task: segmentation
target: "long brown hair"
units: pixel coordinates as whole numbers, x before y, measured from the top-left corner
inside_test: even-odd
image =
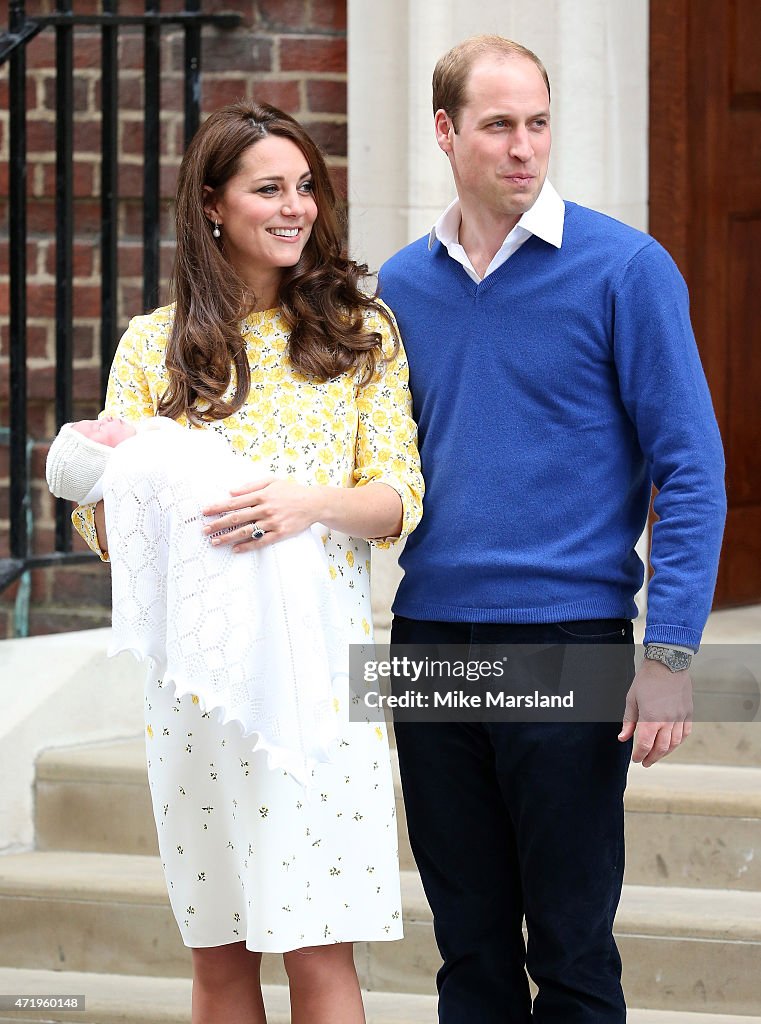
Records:
[[[361,385],[370,381],[383,359],[381,334],[365,330],[362,313],[373,308],[394,328],[383,306],[359,288],[368,268],[349,259],[344,248],[344,225],[323,156],[303,127],[289,115],[267,104],[240,102],[220,108],[208,118],[190,142],[179,171],[176,210],[176,250],[172,281],[175,312],[165,357],[170,383],[158,406],[160,414],[174,418],[185,413],[192,422],[223,419],[241,408],[250,393],[250,374],[240,325],[257,300],[224,255],[224,240],[212,237],[212,225],[203,209],[210,189],[218,193],[239,170],[245,150],[270,134],[291,140],[301,150],[310,168],[318,216],[297,265],[284,269],[277,299],[290,330],[287,355],[296,371],[322,382],[346,372],[357,372]],[[223,398],[234,377],[235,389],[228,402]]]

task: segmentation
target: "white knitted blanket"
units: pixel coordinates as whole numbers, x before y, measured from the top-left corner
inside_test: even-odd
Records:
[[[252,461],[235,455],[223,439],[209,430],[186,430],[167,420],[156,422],[116,448],[104,475],[105,514],[112,571],[113,629],[109,655],[130,649],[138,658],[153,658],[165,683],[174,685],[177,697],[193,693],[205,713],[217,710],[222,722],[237,721],[254,748],[267,751],[269,767],[283,769],[306,786],[315,763],[328,760],[339,730],[333,689],[348,673],[348,647],[338,606],[334,597],[319,526],[257,551],[235,554],[229,545],[214,547],[202,533],[201,507],[228,495],[230,488],[262,476]]]

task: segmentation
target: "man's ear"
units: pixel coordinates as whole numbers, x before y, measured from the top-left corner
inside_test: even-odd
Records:
[[[455,131],[453,122],[447,113],[444,109],[440,109],[435,112],[434,122],[436,138],[437,143],[442,151],[448,154],[452,151],[452,137]]]

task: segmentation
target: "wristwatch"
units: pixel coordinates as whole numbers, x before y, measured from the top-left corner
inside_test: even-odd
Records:
[[[686,649],[651,643],[645,645],[644,650],[645,658],[651,660],[658,661],[665,665],[673,673],[687,670],[690,666],[693,655]]]

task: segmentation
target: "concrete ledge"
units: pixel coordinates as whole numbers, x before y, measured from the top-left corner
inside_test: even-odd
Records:
[[[0,849],[27,847],[33,842],[33,790],[35,762],[40,752],[48,747],[137,735],[143,731],[142,699],[144,668],[127,654],[110,660],[106,657],[109,629],[99,629],[50,636],[0,641],[0,706],[4,709],[0,727],[0,775],[4,779],[0,791]]]

